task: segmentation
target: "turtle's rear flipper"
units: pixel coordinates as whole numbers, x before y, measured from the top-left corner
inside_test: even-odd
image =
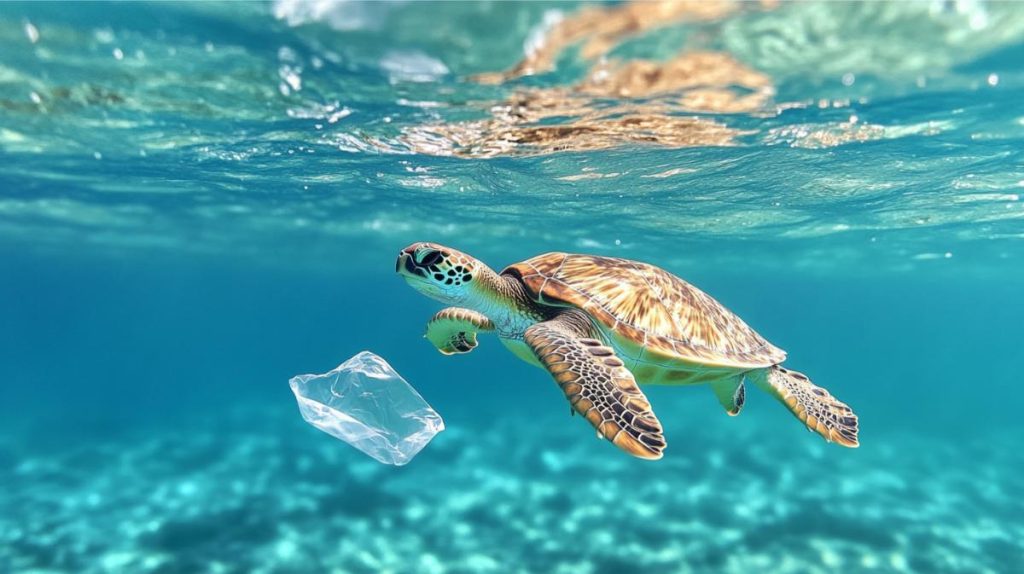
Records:
[[[463,308],[451,307],[440,311],[428,322],[425,337],[442,353],[446,355],[471,352],[477,345],[477,332],[482,331],[491,331],[494,327],[490,320],[485,316],[475,311]]]
[[[788,370],[776,365],[772,367],[748,373],[747,377],[763,390],[771,394],[786,405],[794,415],[806,424],[809,430],[816,432],[830,442],[834,442],[847,447],[858,447],[858,418],[848,406],[834,397],[826,390],[813,384],[806,376],[799,372]]]

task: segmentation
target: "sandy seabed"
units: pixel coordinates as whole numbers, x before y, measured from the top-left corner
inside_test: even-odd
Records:
[[[1024,457],[1010,436],[954,445],[915,436],[865,436],[866,446],[849,452],[802,433],[765,434],[765,425],[723,425],[707,414],[705,424],[689,425],[686,438],[671,435],[665,459],[654,463],[630,459],[596,440],[580,419],[497,420],[483,433],[479,422],[464,422],[438,436],[408,467],[387,467],[304,425],[296,412],[240,410],[210,424],[113,437],[81,446],[33,452],[11,440],[0,444],[0,570],[7,572],[407,572],[440,573],[513,572],[614,573],[631,572],[1012,572],[1024,562]]]

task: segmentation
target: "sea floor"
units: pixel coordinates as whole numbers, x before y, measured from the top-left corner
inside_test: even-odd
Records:
[[[581,420],[507,418],[487,423],[455,421],[407,467],[386,467],[304,424],[292,409],[236,409],[218,419],[30,451],[25,441],[2,440],[0,452],[0,571],[71,572],[418,572],[427,573],[546,572],[606,574],[628,572],[1013,572],[1024,560],[1024,456],[1011,436],[994,436],[955,444],[917,434],[865,435],[865,447],[849,452],[802,433],[770,433],[768,424],[732,425],[721,413],[695,415],[683,436],[671,435],[666,458],[655,463],[630,459],[597,440]],[[763,420],[792,423],[779,414]]]

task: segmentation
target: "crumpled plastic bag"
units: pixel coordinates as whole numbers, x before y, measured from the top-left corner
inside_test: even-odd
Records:
[[[396,465],[405,465],[440,432],[445,428],[441,417],[384,359],[369,351],[363,351],[328,373],[300,375],[290,379],[289,384],[296,398],[302,416],[309,424],[349,444],[382,463]]]

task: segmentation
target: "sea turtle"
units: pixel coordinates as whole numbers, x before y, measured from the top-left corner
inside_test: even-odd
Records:
[[[738,415],[745,401],[744,380],[749,380],[785,404],[808,428],[830,441],[849,447],[858,447],[858,419],[851,409],[800,373],[779,366],[787,356],[713,298],[683,280],[653,265],[612,257],[549,252],[507,267],[499,275],[469,254],[434,243],[416,243],[400,251],[395,268],[416,291],[453,306],[439,311],[427,324],[426,338],[444,354],[467,353],[477,346],[478,332],[493,332],[518,357],[548,370],[575,409],[597,429],[598,434],[630,454],[644,459],[661,459],[666,444],[662,426],[637,383],[676,385],[709,384],[728,415]]]

